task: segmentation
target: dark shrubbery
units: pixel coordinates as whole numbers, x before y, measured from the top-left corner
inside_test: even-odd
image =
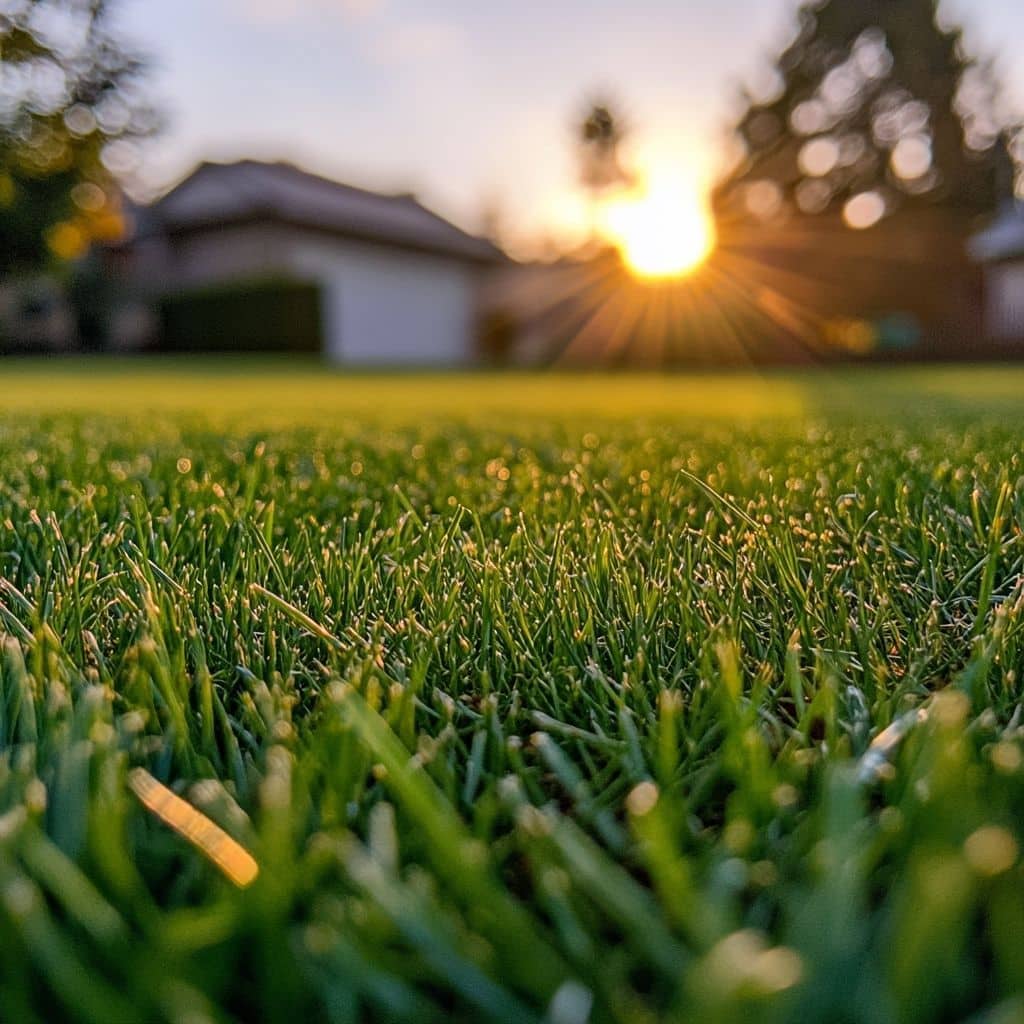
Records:
[[[168,296],[161,301],[158,347],[163,351],[178,353],[188,352],[234,353],[263,352],[317,353],[322,349],[322,322],[320,289],[316,284],[285,279],[264,279],[242,282],[234,282]]]

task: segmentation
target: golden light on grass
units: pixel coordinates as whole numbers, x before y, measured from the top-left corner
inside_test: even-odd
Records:
[[[648,781],[639,784],[628,795],[626,804],[629,814],[635,817],[643,817],[650,813],[657,804],[659,797],[658,787],[653,783]]]
[[[602,232],[617,246],[630,270],[639,277],[651,280],[678,278],[697,270],[709,256],[715,245],[715,228],[699,187],[684,178],[654,177],[643,186],[609,200],[603,209]]]
[[[243,847],[212,821],[141,768],[136,768],[129,773],[129,786],[145,807],[165,824],[197,848],[237,886],[245,889],[255,881],[259,873],[258,863]]]
[[[997,826],[986,826],[976,831],[966,840],[964,850],[968,862],[977,873],[985,877],[994,877],[1011,869],[1017,861],[1019,854],[1019,849],[1016,839],[1007,829]]]

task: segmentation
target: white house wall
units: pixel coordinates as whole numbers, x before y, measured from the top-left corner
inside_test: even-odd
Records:
[[[195,288],[223,282],[283,274],[318,283],[322,289],[325,355],[333,361],[353,365],[464,365],[476,359],[476,326],[483,270],[450,258],[344,239],[284,225],[256,224],[220,227],[172,239],[159,250],[137,252],[138,272],[157,291]]]
[[[304,233],[295,229],[275,225],[254,224],[223,227],[174,239],[170,248],[168,276],[176,287],[193,287],[225,281],[259,277],[285,273],[288,268],[287,254],[300,244]]]
[[[290,257],[293,271],[301,276],[314,277],[324,285],[325,353],[333,361],[350,365],[463,365],[475,359],[475,348],[478,272],[463,263],[435,256],[355,242],[307,239],[292,246]]]

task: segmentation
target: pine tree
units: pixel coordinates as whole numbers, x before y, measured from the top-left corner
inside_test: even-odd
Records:
[[[716,193],[720,215],[772,222],[787,213],[812,217],[846,215],[847,222],[861,228],[915,207],[941,205],[967,218],[991,212],[1012,188],[1013,172],[1007,146],[1010,131],[998,110],[998,85],[990,68],[966,55],[960,30],[939,26],[936,0],[820,0],[799,7],[797,36],[777,61],[780,89],[775,97],[761,101],[750,99],[736,129],[745,157]]]
[[[140,93],[145,64],[122,45],[110,27],[110,4],[105,0],[12,0],[0,7],[0,274],[32,270],[81,254],[93,239],[115,236],[121,227],[119,194],[114,173],[123,168],[131,142],[155,127],[155,116]]]
[[[744,156],[713,197],[720,239],[719,261],[729,278],[743,279],[739,294],[755,297],[751,329],[816,352],[838,348],[859,353],[906,347],[951,356],[969,353],[983,334],[980,269],[969,260],[967,243],[974,230],[1013,194],[1015,169],[1009,152],[1021,142],[1000,108],[999,84],[991,67],[968,56],[959,30],[939,24],[936,0],[819,0],[799,5],[795,38],[778,58],[776,95],[748,102],[735,130]]]

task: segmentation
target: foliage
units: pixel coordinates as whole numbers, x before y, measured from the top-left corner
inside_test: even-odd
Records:
[[[167,352],[259,353],[274,352],[317,353],[322,348],[322,317],[320,288],[315,284],[283,278],[270,278],[220,284],[166,296],[160,303],[161,334],[160,347]]]
[[[132,140],[152,130],[156,120],[141,96],[142,61],[125,49],[110,27],[110,4],[105,0],[15,0],[0,8],[0,272],[36,269],[50,261],[80,256],[92,239],[107,240],[120,236],[122,225],[119,194],[113,173],[127,166]]]
[[[1013,190],[1013,169],[1007,148],[1010,126],[992,69],[966,54],[960,30],[938,25],[935,0],[817,0],[800,5],[796,37],[777,60],[778,87],[768,99],[750,99],[736,129],[745,157],[720,190],[718,201],[721,208],[769,221],[785,211],[827,217],[845,211],[854,224],[872,220],[848,204],[863,196],[878,197],[889,214],[942,203],[968,217],[991,213]]]
[[[1020,722],[1024,623],[1019,371],[754,378],[331,378],[317,368],[193,371],[173,363],[157,369],[18,366],[0,398],[0,978],[4,1014],[20,1021],[428,1020],[921,1022],[1019,1020],[1024,986],[1018,924],[1024,911],[1024,753]],[[260,877],[242,891],[140,805],[129,786],[129,768],[142,767],[186,798],[256,855]]]
[[[591,104],[578,130],[578,141],[580,158],[581,180],[587,189],[599,194],[610,189],[621,187],[630,183],[630,175],[621,162],[621,147],[626,137],[626,129],[619,115],[607,101],[599,100]]]

